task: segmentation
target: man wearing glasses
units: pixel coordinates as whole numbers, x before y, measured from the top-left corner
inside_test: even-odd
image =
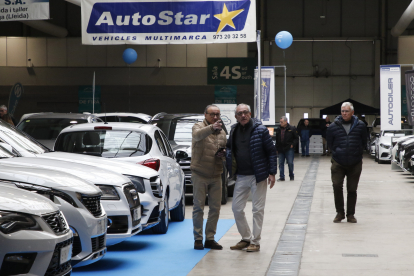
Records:
[[[221,175],[223,172],[223,160],[225,156],[226,135],[222,127],[222,123],[220,117],[220,109],[214,105],[208,105],[205,109],[204,113],[205,117],[204,121],[195,124],[192,129],[192,150],[191,165],[193,189],[193,219],[194,249],[201,250],[206,248],[222,250],[222,246],[217,243],[214,239],[221,206],[222,190],[222,184]],[[205,232],[205,242],[203,247],[203,221],[205,201],[208,194],[209,212]]]
[[[346,211],[347,222],[353,223],[357,223],[355,216],[355,209],[357,198],[357,190],[362,168],[363,151],[366,145],[367,140],[366,125],[354,115],[354,108],[351,102],[343,102],[341,109],[341,116],[338,116],[332,124],[328,127],[326,137],[328,145],[332,152],[331,169],[331,177],[333,184],[335,206],[337,214],[333,221],[335,223],[340,223],[345,217],[343,190],[343,184],[345,176],[347,177],[347,213]]]
[[[270,135],[268,130],[261,122],[251,118],[251,113],[250,106],[243,104],[239,104],[235,111],[235,116],[238,122],[231,127],[230,135],[227,145],[227,167],[230,175],[235,174],[237,175],[233,196],[232,208],[236,222],[237,228],[243,239],[235,245],[230,247],[233,250],[242,250],[246,248],[246,252],[256,252],[260,250],[261,232],[263,221],[267,189],[267,183],[272,188],[275,182],[275,175],[277,171],[277,165],[276,152]],[[244,208],[245,208],[250,191],[252,196],[253,222],[253,232],[251,232],[245,216]]]

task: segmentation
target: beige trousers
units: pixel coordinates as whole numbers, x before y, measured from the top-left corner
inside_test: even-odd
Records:
[[[214,240],[215,235],[220,212],[221,205],[222,189],[222,183],[221,176],[207,178],[192,172],[193,194],[193,228],[194,240],[203,240],[203,226],[204,210],[206,195],[208,195],[208,201],[209,209],[206,227],[205,232],[205,240]]]

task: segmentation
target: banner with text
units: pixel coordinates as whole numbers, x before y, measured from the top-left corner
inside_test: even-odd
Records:
[[[190,1],[182,0],[124,0],[120,1],[108,0],[83,0],[81,4],[82,20],[82,43],[96,45],[127,44],[195,44],[218,43],[247,42],[256,41],[256,5],[255,0],[222,1],[216,0],[194,0]]]
[[[214,91],[215,97],[215,103],[218,104],[235,104],[238,102],[236,101],[237,95],[237,86],[215,86],[215,93]]]
[[[262,67],[261,72],[261,80],[260,84],[261,88],[261,98],[260,96],[261,101],[258,105],[260,109],[262,123],[265,125],[275,125],[275,71],[274,67]],[[255,69],[255,95],[257,95],[257,89],[258,73],[258,69]],[[256,119],[258,114],[255,114]],[[254,109],[258,111],[258,108]]]
[[[401,65],[380,65],[380,94],[381,126],[381,130],[401,130],[401,91],[400,93],[401,85]]]
[[[405,76],[406,86],[405,84],[406,90],[406,100],[407,114],[406,114],[409,125],[414,126],[414,70],[410,70],[405,72]]]
[[[17,105],[22,96],[24,91],[23,86],[21,83],[16,83],[12,88],[10,92],[8,106],[8,113],[12,116],[14,115],[17,107]]]
[[[99,86],[95,86],[95,95],[93,95],[93,87],[91,86],[79,86],[78,93],[78,101],[79,99],[78,111],[79,113],[88,112],[92,113],[93,111],[93,103],[95,103],[94,105],[94,109],[95,113],[100,113],[101,111],[101,87]]]
[[[257,66],[257,58],[207,58],[207,84],[212,85],[254,85],[254,70]]]
[[[11,21],[34,20],[44,20],[49,19],[49,0],[2,0],[0,3],[0,22],[5,21]]]

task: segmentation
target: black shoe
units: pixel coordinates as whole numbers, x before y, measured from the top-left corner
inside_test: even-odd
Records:
[[[306,157],[310,157],[310,155],[306,155]]]
[[[281,182],[286,180],[284,178],[280,178],[276,180],[278,181],[276,182]]]
[[[290,181],[294,181],[294,177],[290,177]]]
[[[206,240],[204,246],[204,248],[208,248],[218,250],[222,250],[223,248],[222,246],[215,241],[213,240]]]
[[[337,213],[337,214],[333,221],[335,223],[340,223],[344,218],[345,220],[345,214],[341,213]]]
[[[194,245],[194,249],[197,250],[204,250],[204,246],[203,245],[202,240],[195,240]]]

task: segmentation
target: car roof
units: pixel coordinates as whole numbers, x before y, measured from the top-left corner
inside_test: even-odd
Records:
[[[97,127],[112,127],[112,130],[126,130],[133,131],[140,130],[144,132],[149,132],[155,128],[157,129],[159,128],[151,124],[141,124],[126,122],[110,122],[106,123],[102,122],[97,122],[99,123],[90,124],[86,124],[72,125],[67,127],[60,132],[62,133],[66,132],[83,131],[87,131],[94,130],[96,126]]]
[[[152,120],[167,119],[174,119],[178,118],[183,119],[195,119],[199,120],[200,119],[204,119],[204,114],[200,113],[170,113],[172,114],[166,113],[160,113],[156,115],[155,115]]]
[[[25,119],[23,120],[30,119],[51,118],[51,119],[55,118],[62,119],[60,118],[67,119],[87,119],[93,117],[97,117],[93,114],[89,114],[73,113],[54,113],[50,112],[52,113],[44,113],[26,114],[21,117]]]
[[[99,117],[114,116],[122,116],[120,117],[127,116],[136,117],[142,119],[146,120],[144,121],[149,121],[152,117],[152,116],[147,114],[141,113],[120,112],[110,112],[108,113],[97,113],[93,114]]]

